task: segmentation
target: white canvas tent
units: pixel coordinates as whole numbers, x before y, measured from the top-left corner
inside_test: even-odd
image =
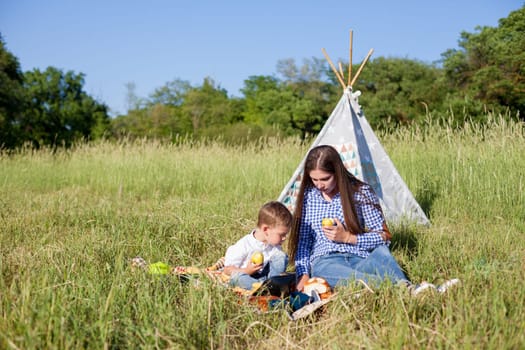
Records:
[[[430,223],[428,219],[408,188],[372,130],[358,103],[359,91],[353,92],[350,85],[345,87],[342,77],[342,70],[336,71],[326,53],[324,53],[344,88],[344,93],[330,116],[310,148],[320,145],[331,145],[338,150],[347,169],[358,178],[368,183],[380,198],[380,202],[388,222],[414,222],[425,225]],[[293,175],[282,191],[278,199],[292,211],[295,206],[295,199],[299,190],[304,162],[304,157]],[[358,75],[365,62],[366,58],[359,70]],[[349,72],[349,82],[351,72]]]

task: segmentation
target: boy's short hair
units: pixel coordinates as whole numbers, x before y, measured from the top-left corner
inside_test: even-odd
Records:
[[[290,228],[292,224],[292,215],[288,208],[285,205],[278,201],[270,201],[262,206],[259,212],[258,217],[257,226],[260,227],[264,224],[273,227],[280,225]]]

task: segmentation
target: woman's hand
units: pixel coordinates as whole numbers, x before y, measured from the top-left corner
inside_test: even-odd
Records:
[[[304,285],[309,278],[309,275],[305,275],[307,274],[303,275],[302,275],[300,279],[298,281],[296,286],[296,290],[302,292],[304,289]]]
[[[349,231],[347,231],[343,224],[342,224],[338,218],[334,218],[336,225],[332,226],[323,226],[322,229],[326,237],[331,240],[335,242],[341,243],[356,244],[357,242],[357,236]]]

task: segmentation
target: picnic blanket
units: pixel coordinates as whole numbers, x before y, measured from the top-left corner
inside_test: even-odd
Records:
[[[233,287],[229,286],[229,281],[230,277],[223,272],[224,266],[224,257],[222,257],[210,266],[204,268],[196,266],[170,266],[169,264],[162,262],[149,263],[139,255],[130,260],[132,270],[143,270],[150,274],[157,275],[170,275],[176,277],[183,282],[191,280],[197,280],[202,277],[209,278],[214,282],[232,291],[261,313],[266,313],[276,311],[284,310],[291,320],[297,320],[305,317],[320,309],[334,298],[335,294],[330,293],[329,295],[323,294],[322,299],[319,293],[314,292],[309,294],[295,291],[295,275],[292,273],[285,273],[279,276],[275,276],[261,283],[254,283],[251,290],[247,290],[239,287]]]

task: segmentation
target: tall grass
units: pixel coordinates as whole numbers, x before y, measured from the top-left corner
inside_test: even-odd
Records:
[[[394,227],[393,253],[414,281],[427,280],[438,283],[446,278],[459,277],[463,285],[443,296],[434,294],[412,299],[404,290],[385,285],[356,299],[353,288],[342,289],[322,315],[291,323],[283,313],[259,314],[224,289],[204,279],[184,284],[173,278],[160,278],[130,270],[129,259],[139,255],[152,262],[164,261],[174,265],[208,266],[224,253],[226,247],[254,227],[257,210],[265,202],[276,198],[309,147],[295,140],[266,140],[233,148],[212,142],[183,142],[175,146],[152,141],[142,141],[80,145],[69,151],[24,151],[0,157],[0,348],[31,349],[171,348],[175,349],[316,348],[489,348],[519,349],[525,347],[525,268],[524,218],[525,132],[522,124],[495,118],[486,126],[466,124],[460,132],[435,124],[378,135],[397,168],[433,223],[430,227]]]

